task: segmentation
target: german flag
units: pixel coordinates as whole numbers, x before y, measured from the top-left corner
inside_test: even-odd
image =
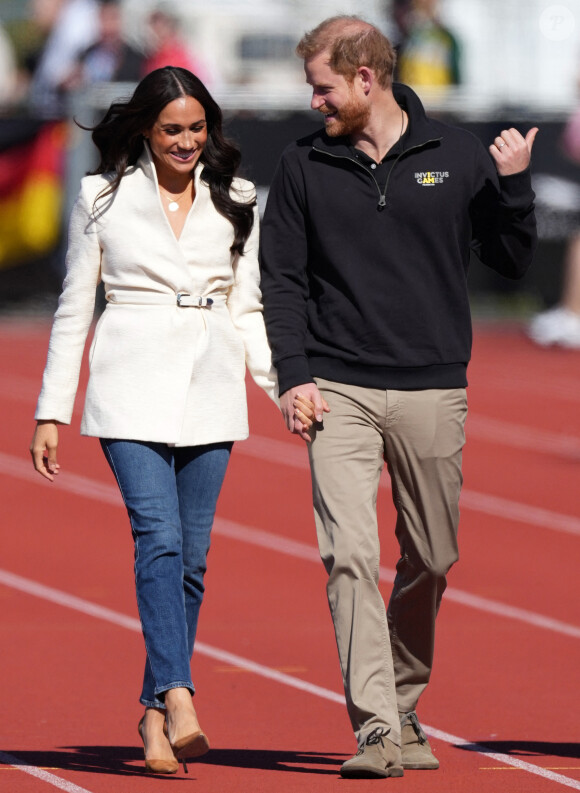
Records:
[[[0,269],[6,269],[32,260],[50,253],[58,245],[61,229],[61,215],[63,196],[63,181],[64,159],[67,132],[66,123],[61,121],[49,122],[30,119],[3,119],[0,128]]]

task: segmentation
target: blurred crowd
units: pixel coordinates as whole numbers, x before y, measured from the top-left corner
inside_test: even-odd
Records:
[[[185,67],[195,72],[207,83],[211,85],[211,76],[193,52],[182,33],[182,22],[175,13],[175,6],[161,4],[147,14],[143,31],[129,33],[121,0],[29,0],[26,17],[0,29],[0,102],[5,110],[24,108],[36,117],[55,118],[66,116],[70,96],[89,85],[104,82],[138,82],[145,74],[162,65],[171,64]]]
[[[22,0],[28,4],[25,17],[0,28],[0,103],[3,107],[26,106],[36,115],[55,117],[66,113],[68,96],[87,85],[103,82],[136,82],[152,69],[169,64],[183,66],[192,70],[210,87],[217,82],[214,64],[209,70],[193,51],[184,32],[184,20],[178,17],[179,4],[165,0],[148,13],[140,31],[125,18],[123,0]],[[460,50],[456,37],[439,20],[438,0],[391,0],[389,17],[399,57],[397,79],[414,86],[442,88],[460,83]]]
[[[72,162],[75,138],[68,119],[76,116],[79,96],[85,101],[90,86],[111,83],[133,85],[148,73],[162,65],[182,66],[196,73],[210,87],[212,78],[190,47],[182,21],[175,12],[176,3],[153,5],[139,26],[126,19],[123,0],[21,0],[26,13],[0,24],[0,275],[0,306],[27,299],[28,294],[40,290],[46,273],[51,270],[60,279],[63,263],[60,250],[67,222],[70,195],[77,190],[77,179]],[[35,275],[27,278],[28,266]]]
[[[461,49],[456,35],[441,22],[439,0],[392,0],[392,15],[396,40],[397,60],[395,78],[399,81],[416,88],[444,89],[461,83]]]

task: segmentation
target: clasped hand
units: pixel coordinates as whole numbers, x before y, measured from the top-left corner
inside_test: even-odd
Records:
[[[283,393],[280,399],[280,408],[287,427],[290,432],[297,434],[307,442],[311,442],[310,430],[315,422],[322,422],[324,412],[331,412],[328,404],[321,395],[316,385],[311,382],[294,387]]]

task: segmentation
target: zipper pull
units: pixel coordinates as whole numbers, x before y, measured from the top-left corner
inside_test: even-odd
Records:
[[[381,195],[378,204],[378,210],[381,211],[386,205],[386,199],[385,195]]]

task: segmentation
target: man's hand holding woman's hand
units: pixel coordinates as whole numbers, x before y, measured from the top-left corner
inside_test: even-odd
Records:
[[[288,430],[294,434],[298,434],[307,442],[312,441],[309,432],[314,422],[322,422],[324,412],[329,412],[330,408],[321,395],[315,383],[307,383],[285,391],[280,398],[280,407]]]

